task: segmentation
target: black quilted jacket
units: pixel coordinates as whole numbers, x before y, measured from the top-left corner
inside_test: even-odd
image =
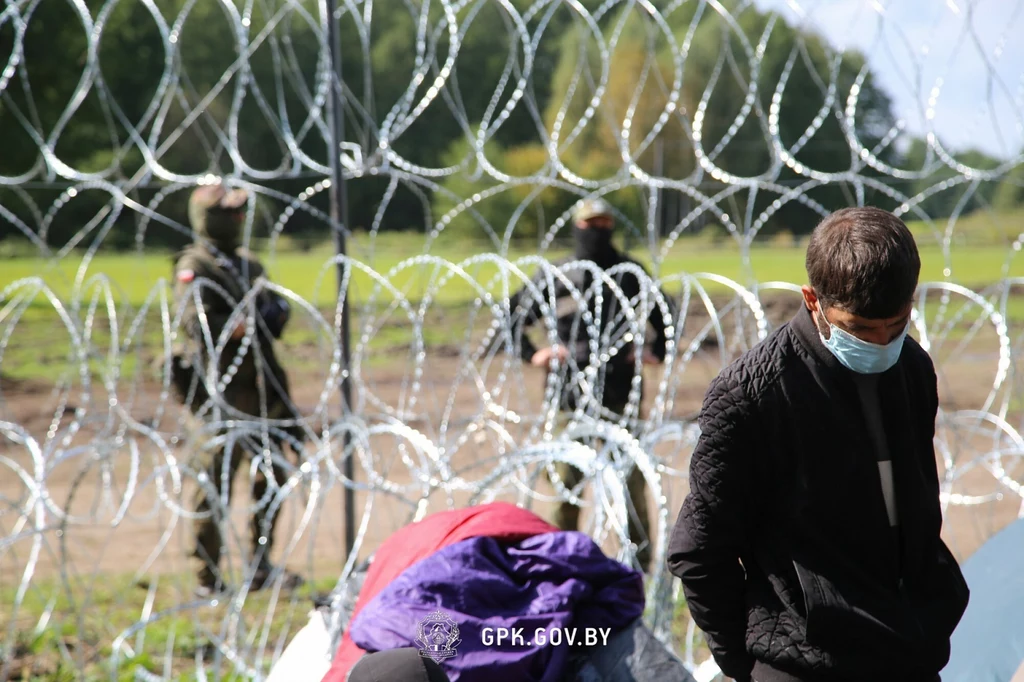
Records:
[[[967,606],[968,589],[955,560],[939,536],[942,523],[933,436],[938,404],[936,377],[929,355],[908,336],[899,363],[880,377],[880,395],[890,449],[901,530],[898,543],[892,539],[878,473],[851,376],[822,345],[809,311],[803,306],[794,318],[727,368],[710,384],[700,418],[701,435],[690,464],[690,487],[669,542],[668,566],[681,580],[692,617],[705,634],[722,672],[738,680],[748,680],[757,663],[756,682],[822,680],[932,682],[949,658],[949,638]]]

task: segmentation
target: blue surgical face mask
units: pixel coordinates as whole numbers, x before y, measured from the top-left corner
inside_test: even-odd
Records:
[[[904,342],[910,326],[909,322],[898,337],[886,345],[880,345],[864,341],[839,328],[827,320],[819,308],[818,316],[829,325],[830,335],[828,339],[821,336],[822,342],[844,367],[861,374],[875,374],[885,372],[896,364],[900,356]]]

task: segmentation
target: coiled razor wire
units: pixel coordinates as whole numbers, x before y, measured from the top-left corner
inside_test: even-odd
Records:
[[[770,41],[789,27],[809,29],[830,11],[826,3],[609,0],[442,0],[436,4],[346,0],[333,14],[357,60],[335,77],[326,30],[327,4],[290,0],[217,4],[214,15],[192,0],[166,7],[144,0],[67,3],[63,25],[37,0],[9,1],[0,14],[0,112],[5,140],[25,139],[39,152],[25,167],[1,178],[0,218],[41,256],[36,270],[3,278],[0,300],[0,678],[262,679],[317,603],[326,605],[333,652],[350,616],[374,548],[398,527],[442,509],[506,499],[546,514],[559,499],[581,504],[583,528],[611,554],[631,563],[641,542],[653,546],[646,623],[704,681],[718,674],[664,565],[667,536],[683,498],[702,393],[715,373],[768,335],[800,306],[799,281],[767,281],[752,259],[764,228],[793,205],[825,216],[821,190],[843,186],[850,204],[881,196],[906,220],[922,221],[943,256],[943,280],[921,282],[912,321],[913,333],[936,361],[942,398],[936,437],[947,538],[961,559],[1024,510],[1024,442],[1022,438],[1018,255],[1024,236],[1010,220],[1005,257],[983,288],[959,283],[960,226],[987,184],[1022,182],[1024,74],[1013,50],[1024,2],[951,0],[930,16],[932,32],[904,25],[910,2],[845,2],[861,21],[843,39],[868,47],[866,65],[825,43],[823,70],[812,67],[818,47],[801,36],[780,59]],[[292,274],[260,282],[235,308],[226,330],[242,322],[247,332],[226,373],[204,367],[202,420],[185,413],[169,382],[172,351],[185,334],[167,260],[156,271],[144,253],[155,234],[190,235],[181,210],[189,192],[215,172],[250,192],[244,242],[266,233],[261,255],[272,271],[290,261]],[[348,255],[296,257],[281,247],[296,224],[331,230],[325,199],[336,188],[322,147],[331,134],[327,101],[336,87],[342,91],[349,134],[339,147],[346,183],[383,182],[368,229]],[[584,313],[589,362],[545,375],[521,362],[509,296],[526,286],[543,311],[531,335],[554,344],[557,308],[537,286],[558,281],[578,304],[596,298],[622,312],[606,329]],[[258,454],[240,465],[231,509],[217,503],[230,591],[197,597],[192,560],[195,489],[213,484],[194,463],[196,453],[238,445]],[[243,361],[264,364],[255,302],[264,289],[287,298],[294,315],[276,353],[289,376],[297,419],[242,414],[222,399]],[[551,193],[609,199],[627,239],[644,251],[647,271],[629,264],[608,272],[563,257],[572,209],[545,203]],[[164,59],[148,105],[133,113],[114,96],[115,67],[101,53],[128,8]],[[26,39],[44,23],[84,37],[85,52],[67,57],[82,75],[58,110],[41,115],[47,83],[31,76],[40,48]],[[660,317],[668,335],[666,362],[633,383],[623,415],[602,408],[603,364],[629,347],[649,344],[651,316]],[[946,145],[936,126],[944,110],[975,97],[974,133],[994,131],[1003,153],[996,162],[973,167]],[[712,223],[736,246],[738,276],[671,266],[691,233]],[[864,138],[872,58],[896,60],[906,90],[891,125]],[[536,95],[554,77],[540,55],[558,21],[575,31],[580,56],[545,112]],[[434,166],[405,151],[440,110],[465,138],[465,150]],[[377,26],[397,16],[411,28],[402,49],[413,56],[407,86],[382,81]],[[422,207],[422,234],[397,264],[386,260],[388,213],[402,194]],[[271,583],[257,591],[247,521],[256,509],[279,513]],[[109,133],[89,164],[66,157],[61,139],[73,135],[87,101],[99,106]],[[536,122],[534,171],[517,171],[493,154],[504,130],[523,116]],[[216,16],[231,39],[208,49],[228,66],[204,87],[188,41]],[[496,84],[458,78],[479,31],[490,31],[488,49],[508,52]],[[627,476],[635,466],[649,485],[652,538],[629,538]],[[924,165],[902,168],[889,156],[920,112]],[[125,220],[135,222],[136,267],[124,272],[105,258]],[[597,176],[578,152],[606,125],[617,160]],[[248,143],[246,109],[257,107],[281,155],[271,163]],[[944,73],[967,54],[977,57],[978,94],[951,91]],[[445,237],[467,225],[489,245],[478,254],[451,258]],[[768,154],[765,168],[739,173],[728,154],[753,138]],[[357,499],[356,548],[344,552],[342,496],[347,488]],[[188,139],[205,162],[201,174],[176,167],[175,146]],[[720,48],[706,64],[694,55],[707,25],[720,33]],[[724,127],[710,124],[721,92],[739,93]],[[287,481],[254,500],[249,489],[277,466]],[[782,138],[798,94],[807,125],[794,140]],[[53,237],[83,205],[99,208],[68,237]],[[581,393],[576,410],[560,414],[557,399],[568,381]],[[640,278],[641,295],[629,300],[614,277],[628,272]],[[353,322],[347,367],[338,322],[346,305]],[[842,129],[841,147],[818,148],[830,120]],[[569,487],[556,473],[561,462],[582,470],[582,484]],[[954,195],[950,217],[929,215],[930,200]],[[659,218],[669,196],[685,207],[665,228]],[[644,222],[618,206],[623,196],[639,196]],[[307,579],[300,590],[283,590],[284,568]],[[356,402],[343,411],[338,386],[349,378]],[[384,87],[399,94],[384,112],[374,92]],[[768,8],[778,10],[752,33],[749,17]],[[213,356],[227,348],[227,334],[206,341]],[[465,98],[494,88],[479,112]],[[533,254],[516,252],[528,225]],[[571,285],[579,272],[589,272],[589,289]],[[492,203],[514,197],[496,221]],[[839,164],[814,167],[823,150]]]

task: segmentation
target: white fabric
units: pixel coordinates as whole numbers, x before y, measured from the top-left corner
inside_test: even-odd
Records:
[[[331,640],[323,614],[315,609],[310,614],[309,622],[295,635],[272,668],[265,682],[320,682],[330,668],[332,658],[330,648]]]
[[[898,524],[898,520],[895,495],[892,464],[891,460],[878,462],[879,472],[881,480],[883,494],[890,524],[893,528]]]
[[[698,682],[710,682],[720,675],[721,671],[714,659],[709,659],[701,664],[692,672],[694,679]]]

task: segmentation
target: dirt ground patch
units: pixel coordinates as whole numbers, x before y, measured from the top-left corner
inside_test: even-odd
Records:
[[[103,424],[87,421],[78,432],[52,443],[60,457],[45,452],[45,503],[51,523],[43,535],[47,538],[34,566],[35,576],[48,576],[64,566],[67,571],[152,570],[163,562],[180,567],[188,544],[190,522],[187,517],[193,495],[187,484],[180,491],[168,471],[168,454],[178,462],[187,462],[190,447],[179,407],[173,401],[160,402],[160,385],[137,385],[128,410],[139,424],[153,424],[169,445],[165,452],[137,435],[119,444],[117,431],[107,434],[111,451],[97,454],[91,434],[103,430]],[[501,447],[490,433],[471,434],[483,409],[479,385],[501,386],[512,393],[494,401],[515,412],[535,413],[543,399],[543,373],[523,366],[514,381],[497,384],[493,379],[501,368],[490,367],[489,377],[466,377],[461,359],[444,351],[429,354],[418,373],[403,360],[362,369],[363,384],[357,392],[368,425],[386,424],[397,418],[434,443],[446,443],[451,470],[466,480],[480,480],[502,457]],[[321,462],[321,481],[327,483],[310,498],[308,481],[299,487],[284,506],[277,548],[286,547],[289,529],[300,536],[289,554],[308,569],[339,570],[345,560],[343,490],[327,465]],[[413,480],[417,459],[426,455],[392,433],[378,433],[368,437],[365,453],[376,460],[375,472],[397,488],[394,495],[376,494],[367,519],[362,558],[386,536],[408,521],[416,510],[398,498],[415,499],[422,484]],[[80,399],[61,400],[59,394],[43,384],[6,386],[3,418],[43,443],[48,432],[62,434],[73,424],[78,406],[91,407],[102,403],[103,395],[94,395],[92,406]],[[690,418],[698,411],[708,383],[721,367],[722,359],[712,348],[698,353],[684,370],[667,377],[660,368],[647,368],[645,410],[653,409],[660,384],[664,382],[671,398],[669,421]],[[27,548],[33,541],[24,526],[14,527],[20,506],[30,502],[36,461],[29,450],[8,440],[0,444],[0,455],[21,469],[21,477],[6,472],[0,477],[0,498],[6,501],[0,528],[8,538],[21,531],[24,538],[13,543],[2,563],[23,571]],[[988,357],[963,357],[942,367],[943,409],[982,409],[991,389]],[[968,508],[953,508],[947,521],[950,540],[956,537],[957,555],[967,556],[981,539],[1016,515],[1013,495]],[[296,402],[308,415],[320,402],[325,389],[323,377],[314,373],[292,374]],[[685,475],[689,448],[671,440],[660,442],[655,451],[666,468]],[[961,424],[946,439],[962,459],[968,452],[986,452],[985,433],[966,438]],[[238,543],[245,545],[246,475],[239,475],[233,506],[240,535]],[[672,521],[687,489],[683,476],[667,476],[666,501]],[[472,491],[436,491],[429,498],[430,508],[443,508],[452,500],[469,501]],[[980,469],[957,485],[964,495],[971,485],[995,486],[991,475]],[[362,511],[370,497],[364,492],[357,493],[357,525],[364,522]],[[529,439],[525,426],[516,434],[516,424],[502,424],[513,435]],[[524,496],[508,490],[498,496],[509,501],[523,501]],[[357,461],[356,481],[367,482],[369,474]],[[551,505],[535,501],[532,506],[544,515]],[[340,439],[332,444],[335,465],[339,461]],[[535,481],[539,491],[551,492],[542,479]],[[68,513],[71,517],[62,525],[58,517]],[[303,514],[310,516],[300,530]]]

